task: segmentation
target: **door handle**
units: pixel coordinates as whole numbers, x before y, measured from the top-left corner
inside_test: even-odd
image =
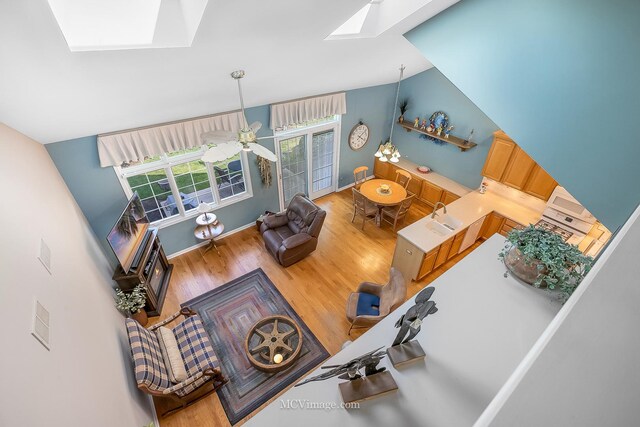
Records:
[[[410,255],[414,254],[411,252],[413,251],[408,250],[406,250],[406,253]]]

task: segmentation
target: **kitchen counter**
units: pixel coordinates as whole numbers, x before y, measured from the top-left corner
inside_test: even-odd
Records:
[[[311,383],[289,390],[266,407],[246,424],[256,426],[347,426],[360,427],[383,426],[472,426],[560,309],[560,304],[549,292],[526,285],[511,277],[503,278],[505,267],[496,257],[504,242],[503,236],[493,236],[432,283],[436,290],[432,297],[440,311],[426,318],[417,339],[427,354],[426,359],[395,370],[386,357],[381,362],[392,374],[399,388],[397,392],[360,403],[360,409],[308,409],[309,404],[339,405],[342,401],[337,385],[344,380],[336,378]],[[389,346],[397,333],[394,323],[414,303],[412,298],[344,349],[323,364],[341,364],[381,346]],[[309,375],[317,375],[325,370],[317,369]]]
[[[434,172],[422,173],[417,170],[418,165],[408,160],[401,157],[394,165],[402,169],[419,178],[430,182],[449,192],[461,197],[471,192],[472,190],[444,176]]]
[[[447,205],[447,214],[463,222],[453,233],[442,236],[427,230],[426,224],[432,220],[430,215],[398,231],[398,235],[406,239],[425,253],[438,246],[458,232],[463,230],[471,224],[494,211],[503,216],[524,225],[535,224],[540,218],[543,212],[489,191],[482,195],[478,191],[474,191]],[[443,216],[444,209],[440,208],[437,213]]]

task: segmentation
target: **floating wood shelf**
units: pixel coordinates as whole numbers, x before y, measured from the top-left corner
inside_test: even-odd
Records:
[[[414,131],[432,138],[451,144],[458,147],[462,152],[466,151],[478,145],[472,142],[468,142],[460,138],[450,135],[447,139],[443,136],[437,136],[435,132],[431,133],[425,130],[421,130],[413,126],[413,121],[409,122],[398,122],[398,124],[404,128],[408,132]]]

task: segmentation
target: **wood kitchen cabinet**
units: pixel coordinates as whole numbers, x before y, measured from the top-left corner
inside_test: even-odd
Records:
[[[525,185],[524,190],[526,193],[547,201],[558,184],[542,167],[536,164],[533,169],[527,182]]]
[[[382,162],[377,158],[375,158],[374,163],[374,174],[376,178],[383,179],[388,179],[387,177],[388,175],[390,163],[388,162]]]
[[[461,197],[457,195],[445,190],[443,193],[441,200],[445,205],[447,205],[454,201],[459,199]]]
[[[484,239],[487,239],[497,233],[501,230],[506,219],[506,218],[494,212],[493,212],[487,216],[485,220],[480,231],[479,236]]]
[[[428,274],[433,271],[435,263],[438,253],[440,247],[437,247],[425,254],[421,264],[417,279],[420,280]]]
[[[414,176],[412,176],[412,178],[409,182],[408,186],[407,187],[407,191],[411,194],[415,194],[418,198],[421,192],[423,180],[420,179]]]
[[[502,179],[503,183],[511,187],[519,190],[523,190],[528,180],[532,170],[536,163],[526,152],[516,145]]]
[[[441,201],[443,194],[444,190],[441,188],[429,182],[430,181],[423,180],[421,188],[420,197],[426,203],[433,207],[437,202]]]
[[[448,255],[447,259],[450,259],[456,256],[459,252],[463,241],[466,234],[467,229],[464,229],[464,230],[458,233],[454,238],[450,249]]]
[[[494,135],[494,139],[483,169],[482,175],[500,182],[511,187],[525,192],[546,202],[557,185],[556,181],[523,150],[502,131],[496,131]]]
[[[499,131],[494,134],[494,139],[483,168],[482,175],[497,181],[501,181],[516,145],[513,141],[506,136],[507,135]]]
[[[439,267],[447,261],[448,257],[454,238],[454,236],[441,244],[433,267],[434,269]]]
[[[511,230],[515,228],[518,229],[522,229],[523,225],[518,223],[515,221],[509,219],[505,219],[499,233],[500,234],[506,237]]]

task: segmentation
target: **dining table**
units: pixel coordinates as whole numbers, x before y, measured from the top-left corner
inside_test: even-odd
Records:
[[[403,186],[391,180],[379,179],[371,179],[362,183],[359,190],[363,196],[378,207],[378,213],[376,219],[376,223],[379,227],[381,223],[382,208],[389,206],[399,205],[407,196],[407,191]],[[383,191],[382,185],[389,185],[389,191],[387,192]]]

